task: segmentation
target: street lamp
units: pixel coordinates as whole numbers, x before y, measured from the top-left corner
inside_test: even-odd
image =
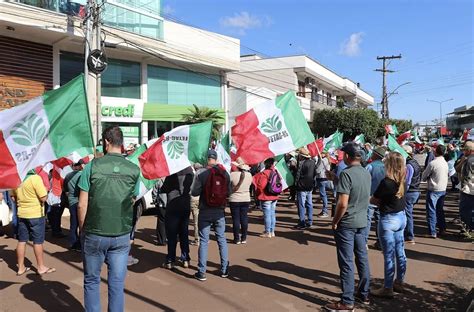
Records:
[[[427,99],[428,102],[434,102],[439,104],[440,106],[440,121],[441,125],[443,123],[442,120],[442,104],[446,102],[454,100],[455,99],[451,98],[446,100],[440,101]]]
[[[401,84],[394,89],[393,91],[388,94],[387,98],[388,98],[393,95],[395,94],[399,94],[396,91],[401,87],[407,85],[411,83],[412,82],[406,82],[402,84]]]

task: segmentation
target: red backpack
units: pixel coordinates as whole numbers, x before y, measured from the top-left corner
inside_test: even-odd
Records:
[[[220,208],[226,205],[228,190],[228,182],[226,177],[226,173],[225,169],[219,166],[209,168],[210,172],[206,182],[204,190],[204,195],[206,206]]]

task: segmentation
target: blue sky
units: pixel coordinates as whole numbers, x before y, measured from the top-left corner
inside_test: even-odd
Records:
[[[425,123],[439,117],[439,104],[426,101],[430,99],[440,101],[452,98],[455,100],[443,104],[443,115],[463,105],[474,105],[474,65],[474,6],[472,0],[359,0],[303,0],[297,1],[285,0],[237,0],[229,1],[207,0],[162,0],[165,15],[191,25],[241,39],[241,54],[255,53],[246,47],[271,57],[299,54],[307,54],[341,75],[361,83],[361,87],[372,95],[380,103],[382,74],[373,70],[382,66],[381,61],[376,61],[376,56],[402,54],[402,60],[392,60],[388,68],[398,72],[388,75],[388,90],[392,91],[402,83],[411,82],[398,90],[400,94],[389,97],[390,117],[395,118],[406,118]]]

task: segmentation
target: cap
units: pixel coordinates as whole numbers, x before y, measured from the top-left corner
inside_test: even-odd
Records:
[[[411,146],[407,145],[403,145],[402,147],[407,153],[411,155],[412,153],[413,155],[413,148]]]
[[[311,158],[310,152],[304,147],[302,147],[298,149],[298,151],[299,155],[300,155],[307,158]]]
[[[217,157],[217,152],[214,150],[209,150],[208,153],[208,159],[212,159],[217,160],[218,156]]]
[[[235,162],[230,163],[237,167],[243,170],[248,170],[246,171],[250,170],[250,167],[246,164],[245,164],[244,160],[240,157],[238,157]]]
[[[386,149],[384,147],[380,146],[376,147],[373,151],[373,153],[380,157],[380,158],[384,158],[385,157]]]
[[[356,143],[352,142],[347,142],[341,149],[341,151],[345,152],[348,156],[352,158],[361,157],[363,156],[360,148]]]
[[[83,159],[81,159],[72,166],[79,166],[84,164],[85,163]]]

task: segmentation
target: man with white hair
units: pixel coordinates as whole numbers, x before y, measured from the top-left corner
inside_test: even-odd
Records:
[[[405,207],[405,211],[407,219],[407,224],[405,230],[405,240],[410,244],[415,244],[414,236],[413,213],[413,208],[417,201],[420,195],[420,187],[422,170],[420,165],[413,157],[413,148],[408,145],[404,145],[403,148],[409,155],[406,161],[406,191],[405,198],[406,202]]]

